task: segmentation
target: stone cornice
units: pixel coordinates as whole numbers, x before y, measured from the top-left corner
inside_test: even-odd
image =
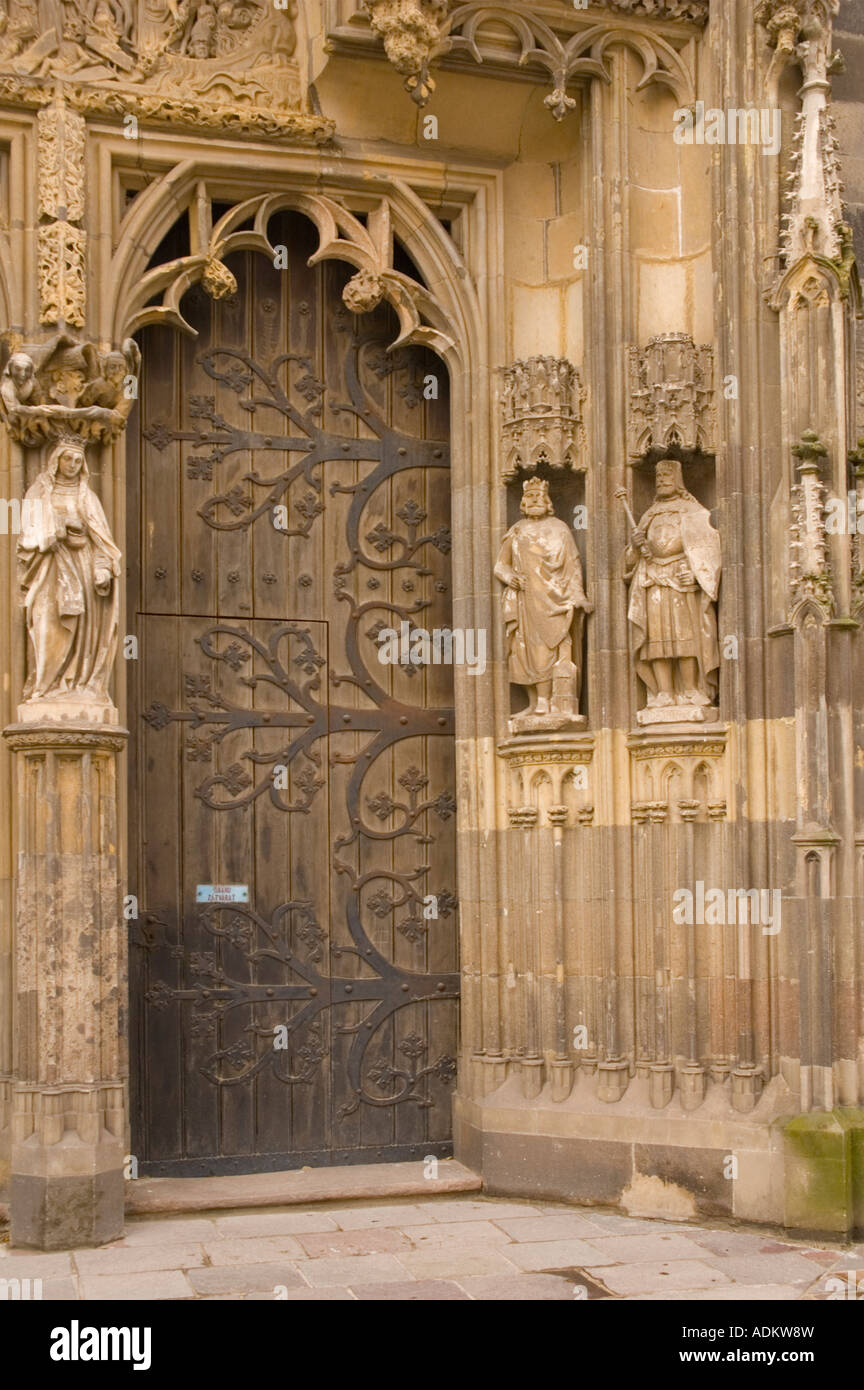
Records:
[[[248,107],[214,105],[195,97],[179,98],[132,87],[122,90],[110,89],[94,84],[72,81],[63,83],[63,92],[67,105],[85,116],[123,119],[131,115],[152,125],[223,133],[229,135],[277,136],[305,143],[321,144],[331,139],[335,130],[335,122],[321,115],[296,111],[278,111]],[[42,107],[50,102],[57,85],[51,80],[0,73],[0,103],[13,106]]]
[[[69,724],[57,723],[35,724],[13,724],[3,730],[3,736],[13,750],[34,752],[51,751],[82,751],[120,752],[129,738],[128,730],[116,725],[105,725],[74,723]]]

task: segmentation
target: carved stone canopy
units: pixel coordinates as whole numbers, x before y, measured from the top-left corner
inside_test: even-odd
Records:
[[[710,345],[697,346],[689,335],[681,332],[653,337],[644,349],[629,348],[629,391],[627,433],[628,454],[631,460],[644,457],[653,450],[666,450],[674,447],[711,453],[715,450],[716,420],[714,392],[714,352]]]
[[[505,482],[514,479],[520,471],[533,472],[542,464],[558,469],[584,470],[582,408],[585,393],[578,371],[567,359],[550,356],[536,356],[514,363],[503,371],[504,383],[501,406],[504,464],[501,476]]]

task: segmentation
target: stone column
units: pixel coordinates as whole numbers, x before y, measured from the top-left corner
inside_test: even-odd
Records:
[[[125,1034],[126,944],[122,924],[117,854],[116,756],[126,742],[126,731],[109,724],[74,722],[16,723],[4,731],[16,755],[17,857],[11,1181],[11,1238],[13,1245],[46,1249],[99,1244],[117,1238],[123,1230],[124,1096],[125,1082],[122,1040]]]

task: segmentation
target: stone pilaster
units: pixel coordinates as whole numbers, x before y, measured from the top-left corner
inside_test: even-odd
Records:
[[[126,740],[126,731],[108,723],[101,726],[77,722],[10,725],[4,734],[16,757],[17,857],[11,1180],[11,1237],[13,1244],[47,1249],[100,1244],[119,1237],[123,1228],[123,1168],[125,1148],[125,1046],[126,946],[119,893],[116,759]]]

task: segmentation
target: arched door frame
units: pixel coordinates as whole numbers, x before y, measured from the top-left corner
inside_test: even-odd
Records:
[[[494,389],[490,362],[505,362],[507,347],[495,297],[501,281],[499,222],[502,177],[496,169],[460,168],[346,150],[329,157],[317,151],[241,150],[249,172],[225,174],[239,162],[240,147],[220,140],[204,159],[199,142],[147,136],[150,169],[164,169],[136,198],[117,224],[123,173],[140,174],[115,130],[106,132],[96,151],[103,194],[99,204],[105,227],[96,245],[101,265],[91,281],[98,297],[91,305],[102,344],[116,344],[145,323],[166,322],[188,332],[180,313],[181,295],[209,272],[218,274],[222,256],[246,247],[273,254],[265,235],[269,216],[283,208],[298,210],[313,220],[321,237],[315,259],[341,258],[358,270],[358,292],[388,300],[399,318],[398,344],[424,344],[441,356],[450,371],[454,627],[485,629],[490,658],[483,676],[455,668],[456,744],[458,801],[457,862],[462,958],[495,974],[500,886],[495,813],[502,794],[494,738],[508,707],[492,579],[492,547],[504,524],[503,491],[498,485],[497,442],[491,426]],[[501,1002],[486,994],[481,1012],[470,987],[463,991],[461,1026],[463,1068],[471,1057],[501,1055]],[[103,498],[117,535],[125,535],[126,444],[120,439],[102,476]],[[147,269],[163,237],[185,212],[189,213],[190,255],[162,267]],[[393,266],[394,241],[402,244],[420,273],[421,284]],[[459,215],[463,253],[438,218],[454,214]],[[128,864],[126,804],[121,806],[122,863]],[[124,717],[125,682],[118,678],[117,702]],[[233,210],[215,220],[210,209],[216,202]]]

